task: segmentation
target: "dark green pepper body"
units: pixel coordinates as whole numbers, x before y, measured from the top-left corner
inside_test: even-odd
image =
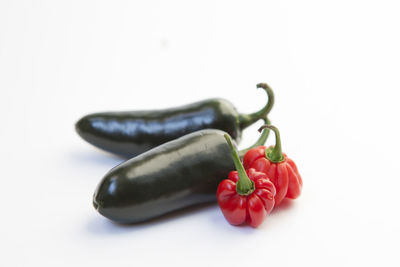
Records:
[[[274,98],[272,90],[265,84],[259,84],[258,87],[263,88],[267,92],[269,100],[265,107],[259,111],[252,114],[239,114],[234,106],[229,102],[223,99],[210,99],[175,108],[159,110],[120,112],[106,112],[90,114],[80,119],[76,124],[76,130],[83,139],[95,146],[104,150],[126,157],[130,158],[140,154],[162,144],[193,132],[204,129],[218,129],[227,132],[236,142],[240,141],[242,130],[256,121],[260,119],[264,119],[273,106]]]
[[[220,129],[226,131],[236,141],[240,140],[241,132],[239,126],[238,113],[232,104],[225,100],[219,99],[214,99],[194,103],[181,107],[162,110],[136,111],[128,112],[108,112],[91,114],[84,117],[77,123],[76,128],[80,136],[88,142],[107,151],[126,157],[133,157],[157,146],[185,135],[203,129]]]
[[[216,201],[216,190],[220,182],[227,177],[229,172],[235,168],[229,147],[224,137],[225,132],[217,130],[210,129],[195,132],[164,144],[125,162],[115,167],[103,178],[95,192],[93,200],[94,207],[104,216],[114,221],[122,223],[135,223],[145,221],[182,208],[202,203]]]

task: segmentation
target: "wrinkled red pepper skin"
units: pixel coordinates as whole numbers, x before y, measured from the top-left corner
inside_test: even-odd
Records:
[[[219,185],[217,191],[217,199],[221,210],[224,216],[231,225],[239,225],[246,222],[253,227],[256,227],[262,223],[268,214],[272,211],[275,202],[274,197],[276,193],[275,187],[272,182],[268,179],[267,175],[261,172],[258,172],[253,168],[246,170],[248,177],[255,183],[255,191],[248,195],[239,195],[236,191],[236,184],[239,179],[238,171],[229,172],[228,179],[223,180]]]
[[[264,146],[259,146],[248,151],[245,155],[243,159],[243,164],[245,168],[253,168],[257,171],[265,173],[275,186],[277,192],[275,198],[275,206],[280,204],[285,197],[287,198],[294,199],[300,195],[303,183],[301,177],[299,173],[296,165],[293,160],[287,157],[286,153],[282,153],[285,159],[281,162],[275,163],[266,158],[265,153],[267,148]]]

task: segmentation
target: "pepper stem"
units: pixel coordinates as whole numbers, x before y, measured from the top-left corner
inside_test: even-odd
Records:
[[[243,166],[241,162],[240,161],[239,156],[235,148],[232,143],[230,136],[228,134],[224,134],[224,136],[230,148],[235,167],[238,172],[239,178],[238,182],[236,184],[236,192],[240,195],[248,195],[252,193],[255,189],[255,186],[253,181],[249,179]]]
[[[239,121],[240,127],[242,130],[249,126],[255,122],[260,119],[265,118],[272,108],[274,104],[274,94],[271,88],[265,83],[259,83],[258,85],[257,83],[257,88],[261,88],[265,90],[267,94],[268,98],[268,101],[266,105],[260,110],[256,112],[249,114],[240,114],[239,117]]]
[[[241,159],[242,158],[243,158],[246,153],[250,150],[256,147],[264,145],[268,138],[270,131],[268,128],[264,129],[262,133],[256,142],[251,146],[245,149],[239,151],[238,153]],[[263,119],[265,124],[270,125],[271,123],[271,122],[268,118],[264,118],[266,119]]]
[[[278,163],[284,161],[284,157],[282,153],[281,140],[279,131],[275,126],[269,125],[264,125],[259,128],[260,133],[265,128],[272,130],[274,132],[276,139],[276,143],[274,147],[271,147],[267,149],[266,148],[265,155],[271,162]]]

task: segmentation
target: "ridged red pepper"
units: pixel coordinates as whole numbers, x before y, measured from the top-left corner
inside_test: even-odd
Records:
[[[276,191],[272,182],[268,179],[266,174],[250,169],[246,171],[241,163],[237,153],[231,142],[229,135],[225,134],[225,137],[231,149],[234,162],[237,171],[230,172],[227,179],[223,180],[219,185],[217,191],[217,199],[222,212],[224,216],[231,225],[238,225],[246,222],[255,228],[262,223],[266,217],[272,210],[274,206],[274,198]]]
[[[243,162],[245,168],[253,168],[258,171],[265,173],[274,184],[277,192],[275,198],[275,206],[280,204],[285,197],[287,198],[294,199],[300,195],[303,183],[295,163],[282,152],[280,136],[278,129],[276,127],[269,125],[264,125],[259,129],[260,133],[263,129],[267,128],[273,131],[276,137],[276,145],[271,147],[259,146],[250,150],[244,155]]]

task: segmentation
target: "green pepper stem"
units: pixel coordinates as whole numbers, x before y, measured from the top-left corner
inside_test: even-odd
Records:
[[[256,112],[249,114],[240,114],[239,117],[239,123],[240,127],[242,130],[249,126],[258,120],[266,117],[272,108],[274,104],[274,94],[271,88],[265,83],[259,83],[258,85],[257,83],[257,88],[261,88],[265,90],[267,94],[268,98],[268,101],[266,105],[260,110]]]
[[[276,138],[275,145],[273,148],[266,149],[265,154],[265,155],[271,162],[278,163],[283,161],[284,159],[284,157],[282,153],[281,140],[279,131],[275,126],[269,125],[264,125],[259,128],[259,130],[260,132],[266,128],[272,130],[274,133]]]
[[[238,153],[241,159],[242,158],[243,158],[246,153],[250,150],[256,147],[264,145],[267,140],[269,136],[270,130],[266,128],[267,129],[264,129],[262,133],[258,139],[254,144],[249,147],[239,151]],[[269,119],[268,118],[264,118],[266,119],[263,119],[265,124],[270,125],[271,123]]]
[[[228,144],[231,151],[233,160],[235,167],[238,172],[239,178],[238,182],[236,184],[236,192],[240,195],[247,195],[251,194],[254,190],[254,182],[250,180],[246,173],[246,172],[239,158],[239,156],[235,148],[232,143],[230,136],[228,134],[224,134],[224,136]]]

